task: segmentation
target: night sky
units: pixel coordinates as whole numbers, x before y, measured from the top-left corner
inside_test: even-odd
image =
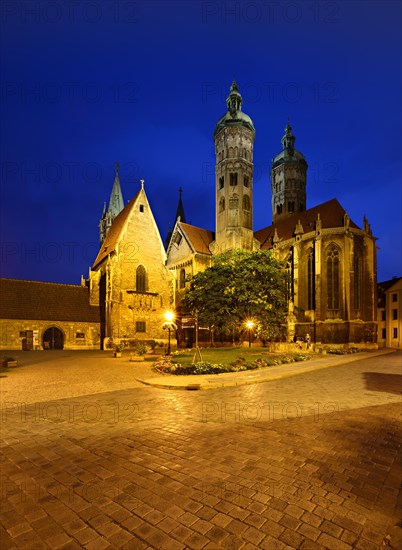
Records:
[[[99,220],[113,184],[115,161],[120,162],[120,177],[125,203],[139,190],[141,178],[163,239],[174,216],[181,185],[187,222],[215,230],[214,126],[226,110],[225,100],[234,77],[243,96],[243,109],[253,120],[256,129],[254,195],[254,230],[271,225],[270,166],[273,157],[282,149],[281,142],[288,116],[296,136],[296,146],[308,161],[307,208],[336,197],[358,226],[366,215],[378,242],[378,280],[401,276],[401,4],[398,0],[318,1],[196,1],[17,1],[4,0],[0,5],[1,45],[1,276],[77,284],[93,262],[99,247]]]

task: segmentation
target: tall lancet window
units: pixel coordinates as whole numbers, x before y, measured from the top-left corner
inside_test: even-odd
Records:
[[[338,248],[335,244],[331,244],[328,249],[326,258],[327,272],[327,306],[329,310],[340,310],[340,253]]]
[[[314,253],[314,249],[311,247],[308,251],[307,260],[307,286],[308,284],[307,292],[307,299],[308,305],[307,309],[311,310],[315,309],[315,272]]]
[[[294,301],[294,272],[293,253],[293,249],[291,248],[287,258],[285,266],[286,272],[287,297],[287,301]]]
[[[359,310],[361,306],[362,279],[362,257],[359,251],[355,249],[354,260],[354,309]]]
[[[146,292],[147,290],[147,276],[146,271],[144,266],[140,265],[137,267],[136,274],[136,291],[139,292]]]

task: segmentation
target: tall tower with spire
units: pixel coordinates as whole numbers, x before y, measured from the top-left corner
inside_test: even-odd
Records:
[[[259,247],[254,239],[253,232],[253,146],[255,138],[255,131],[252,119],[242,111],[242,97],[235,81],[233,81],[226,103],[227,107],[227,112],[218,122],[215,128],[214,137],[216,160],[216,232],[215,241],[211,245],[211,250],[214,254],[237,249],[251,251]]]
[[[100,220],[99,226],[100,230],[100,239],[101,245],[105,239],[108,232],[114,220],[117,216],[124,208],[124,203],[120,184],[119,175],[119,164],[120,163],[116,162],[115,167],[115,177],[109,201],[108,209],[106,209],[106,202],[104,205],[102,216]]]
[[[286,218],[294,212],[301,212],[306,210],[306,181],[307,163],[302,153],[295,149],[294,144],[296,138],[292,132],[292,128],[288,120],[282,140],[283,150],[273,159],[271,173],[272,207],[272,219],[274,223]]]
[[[183,190],[181,186],[179,189],[179,198],[173,225],[169,225],[168,231],[165,242],[165,246],[166,250],[168,248],[173,231],[173,229],[179,217],[181,222],[186,223],[186,219],[184,209],[182,198],[182,196]]]

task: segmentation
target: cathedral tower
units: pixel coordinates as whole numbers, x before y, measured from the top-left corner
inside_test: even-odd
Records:
[[[237,84],[233,81],[227,101],[227,112],[218,122],[215,129],[214,136],[216,160],[216,240],[211,245],[211,251],[215,254],[237,249],[251,251],[258,248],[253,236],[253,213],[252,209],[253,199],[253,145],[255,137],[255,131],[253,123],[250,117],[242,112],[242,99]]]
[[[307,164],[303,155],[294,147],[295,137],[292,131],[289,121],[285,129],[285,134],[282,139],[283,150],[273,159],[271,174],[272,204],[272,218],[274,223],[286,218],[294,212],[302,212],[306,210],[306,178]]]
[[[108,210],[106,210],[106,204],[105,202],[102,215],[99,226],[100,230],[100,239],[101,245],[105,239],[108,232],[114,220],[117,216],[124,208],[124,204],[119,178],[119,165],[117,162],[115,165],[115,177],[113,186],[109,202]]]

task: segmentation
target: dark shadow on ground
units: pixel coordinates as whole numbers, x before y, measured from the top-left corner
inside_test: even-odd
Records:
[[[390,393],[398,395],[402,393],[402,375],[373,372],[365,372],[363,374],[365,381],[366,385],[366,389],[370,391],[376,391]]]

